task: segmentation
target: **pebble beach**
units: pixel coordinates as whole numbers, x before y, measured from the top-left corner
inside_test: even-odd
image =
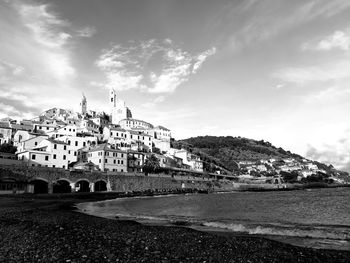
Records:
[[[259,237],[223,235],[198,231],[192,229],[176,226],[150,226],[131,221],[114,220],[85,215],[74,210],[74,204],[85,202],[116,198],[119,194],[74,194],[67,195],[36,195],[0,196],[0,262],[323,262],[350,262],[350,251],[322,250],[298,247]]]

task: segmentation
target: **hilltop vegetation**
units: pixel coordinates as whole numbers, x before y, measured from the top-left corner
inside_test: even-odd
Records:
[[[222,167],[230,171],[238,170],[237,162],[242,161],[257,161],[262,159],[281,158],[293,158],[299,160],[303,159],[300,155],[294,154],[281,148],[277,148],[270,143],[263,140],[259,141],[240,137],[224,136],[219,137],[213,136],[199,136],[177,141],[172,141],[172,147],[180,149],[180,148],[184,148],[195,154],[199,155],[204,160],[204,165],[208,167],[211,163]]]

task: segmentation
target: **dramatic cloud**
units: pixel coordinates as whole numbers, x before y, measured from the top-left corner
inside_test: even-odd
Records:
[[[320,40],[317,44],[311,43],[307,43],[303,44],[302,49],[305,50],[311,49],[312,50],[322,50],[326,51],[334,49],[339,49],[347,51],[350,47],[350,35],[342,31],[337,31],[332,34],[332,35],[328,36],[324,39]]]
[[[350,140],[347,138],[339,139],[337,144],[328,145],[324,145],[321,149],[317,149],[309,144],[306,154],[306,157],[310,159],[329,164],[331,164],[338,169],[345,171],[350,172]]]
[[[148,108],[153,108],[155,106],[157,106],[155,105],[162,102],[166,99],[165,98],[164,96],[159,96],[157,97],[151,101],[146,103],[142,104],[143,107]]]
[[[12,117],[28,117],[33,116],[48,107],[57,106],[52,104],[59,102],[67,94],[72,92],[72,81],[75,79],[76,71],[72,64],[71,57],[71,53],[73,38],[69,22],[62,18],[52,10],[52,6],[31,1],[17,1],[5,1],[0,2],[0,30],[2,37],[0,43],[0,97],[2,105],[2,112]]]
[[[207,58],[215,54],[216,49],[212,48],[197,55],[192,55],[178,47],[176,47],[170,39],[165,39],[162,43],[152,39],[153,40],[144,41],[138,44],[131,43],[130,47],[125,47],[118,45],[113,46],[110,50],[104,50],[102,54],[96,62],[96,65],[105,73],[107,80],[106,87],[121,90],[138,89],[152,93],[170,93],[183,83],[189,80],[190,76],[198,72],[198,71]]]

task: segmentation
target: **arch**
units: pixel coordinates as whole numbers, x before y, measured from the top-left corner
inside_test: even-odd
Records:
[[[57,181],[53,183],[53,193],[71,193],[72,191],[70,183],[71,182],[66,179],[58,179]]]
[[[86,179],[82,179],[78,180],[75,184],[76,190],[76,192],[90,192],[90,184],[88,180]]]
[[[33,193],[35,194],[39,194],[48,193],[48,184],[47,180],[39,178],[37,179],[31,180],[30,182],[34,187]]]
[[[96,192],[103,191],[107,191],[107,183],[103,180],[99,180],[95,182],[94,185],[94,191]]]

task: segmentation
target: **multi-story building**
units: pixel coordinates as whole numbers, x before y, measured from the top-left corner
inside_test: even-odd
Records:
[[[127,172],[127,152],[121,150],[117,148],[113,149],[112,147],[105,143],[98,146],[88,151],[87,156],[88,161],[93,163],[99,166],[100,171],[126,172]]]
[[[9,126],[1,124],[0,127],[0,144],[9,143],[12,141],[12,134],[13,136],[12,130]]]
[[[67,169],[69,164],[77,161],[77,157],[75,153],[70,149],[68,144],[61,141],[50,139],[45,139],[39,143],[38,146],[32,149],[25,150],[17,153],[18,159],[26,162],[30,166],[38,166]]]
[[[177,157],[182,159],[183,165],[189,165],[193,171],[203,172],[203,162],[199,159],[201,158],[187,151],[188,150],[183,149],[179,150],[175,149],[172,148],[170,152],[173,156]]]
[[[143,167],[145,160],[145,154],[140,152],[130,151],[128,153],[128,172],[141,172],[143,171]]]

